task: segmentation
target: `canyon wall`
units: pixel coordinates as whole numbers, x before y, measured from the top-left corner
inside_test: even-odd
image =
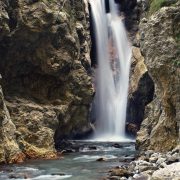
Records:
[[[175,148],[179,141],[179,122],[180,116],[179,112],[180,106],[180,86],[179,82],[180,68],[180,12],[180,3],[175,1],[172,5],[166,4],[164,5],[167,7],[163,7],[154,12],[151,6],[150,5],[150,10],[145,17],[141,19],[140,26],[139,25],[140,33],[140,48],[145,59],[145,63],[147,67],[148,72],[153,80],[155,87],[155,91],[153,101],[149,104],[146,107],[144,119],[141,125],[141,129],[137,134],[136,145],[138,149],[143,150],[151,149],[157,151],[167,151]]]
[[[60,140],[66,138],[71,138],[91,131],[91,126],[88,121],[89,111],[89,107],[92,99],[93,91],[90,74],[91,73],[89,52],[90,50],[90,45],[87,3],[82,0],[77,1],[49,0],[0,0],[0,72],[2,76],[1,85],[4,93],[4,97],[1,91],[1,131],[0,135],[2,140],[0,151],[0,161],[9,163],[23,160],[25,158],[56,158],[55,146],[58,148]],[[5,146],[13,152],[6,152]],[[12,157],[17,154],[17,158]]]

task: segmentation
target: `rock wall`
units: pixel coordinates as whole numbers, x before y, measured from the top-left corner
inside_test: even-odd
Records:
[[[178,144],[179,130],[179,122],[180,116],[179,112],[180,106],[180,87],[179,83],[180,67],[179,68],[180,60],[180,43],[179,39],[180,35],[180,6],[179,2],[169,7],[164,7],[159,10],[155,13],[146,18],[142,18],[140,25],[140,44],[141,50],[145,58],[145,63],[147,66],[148,71],[153,80],[155,84],[155,93],[153,101],[146,107],[145,118],[141,125],[141,129],[138,133],[136,144],[138,149],[143,150],[150,149],[158,151],[167,151],[172,149]]]
[[[18,144],[16,140],[16,136],[17,130],[16,132],[16,127],[13,123],[10,117],[10,115],[6,105],[4,101],[4,98],[1,86],[0,87],[0,163],[5,163],[7,162],[12,163],[17,162],[21,162],[24,160],[25,156],[20,149]]]
[[[56,155],[54,147],[54,140],[57,148],[59,145],[59,141],[64,138],[71,137],[91,131],[91,126],[87,119],[89,115],[89,105],[92,99],[93,91],[90,74],[90,59],[89,54],[90,44],[88,28],[88,17],[87,4],[82,0],[77,1],[51,0],[0,0],[0,72],[2,75],[2,85],[4,92],[6,106],[3,105],[2,111],[7,108],[9,111],[9,122],[12,127],[12,140],[17,147],[17,152],[23,152],[26,158],[55,158]],[[0,150],[0,162],[4,161],[3,157],[3,147]],[[2,133],[4,128],[1,122],[1,127]],[[0,137],[4,136],[3,132]],[[11,162],[11,160],[6,161]]]
[[[128,95],[127,114],[127,120],[126,127],[127,133],[136,136],[137,131],[140,129],[140,126],[144,118],[145,114],[145,106],[153,100],[154,90],[154,83],[152,79],[149,75],[147,68],[144,61],[144,57],[142,55],[139,47],[134,47],[133,45],[132,52],[132,56],[131,67],[130,76],[129,91]]]

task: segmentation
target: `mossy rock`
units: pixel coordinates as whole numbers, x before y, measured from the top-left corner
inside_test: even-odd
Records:
[[[169,6],[176,3],[178,0],[150,0],[150,7],[149,11],[150,15],[154,13],[160,9],[161,8],[167,6]]]

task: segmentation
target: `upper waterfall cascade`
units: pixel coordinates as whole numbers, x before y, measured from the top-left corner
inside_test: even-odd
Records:
[[[110,9],[109,13],[106,13],[105,0],[89,0],[91,7],[95,32],[96,39],[97,53],[98,65],[96,69],[96,79],[95,83],[96,91],[95,99],[96,117],[96,127],[95,138],[105,140],[117,140],[117,141],[125,139],[125,130],[126,112],[128,91],[129,77],[131,54],[131,47],[129,42],[127,36],[123,21],[123,17],[119,13],[117,4],[113,0],[109,0],[109,5]]]

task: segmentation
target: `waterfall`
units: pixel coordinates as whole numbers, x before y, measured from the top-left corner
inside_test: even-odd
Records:
[[[91,7],[96,38],[97,52],[98,65],[96,69],[96,80],[95,84],[96,90],[95,100],[96,116],[96,127],[95,138],[105,140],[121,140],[125,139],[125,129],[126,113],[128,90],[129,76],[131,53],[131,47],[126,34],[125,28],[123,22],[123,17],[119,15],[117,5],[113,0],[109,0],[110,13],[106,13],[105,0],[89,0]]]

